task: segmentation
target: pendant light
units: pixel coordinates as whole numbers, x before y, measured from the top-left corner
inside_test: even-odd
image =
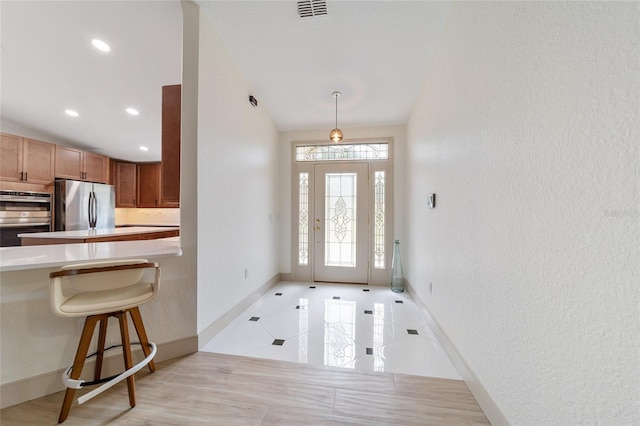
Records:
[[[337,111],[338,97],[342,94],[338,91],[334,91],[332,94],[336,99],[336,123],[335,127],[330,133],[330,140],[335,143],[342,141],[343,137],[343,132],[338,128],[337,123]]]

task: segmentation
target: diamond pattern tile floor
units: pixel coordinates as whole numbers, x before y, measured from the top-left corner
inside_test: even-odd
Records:
[[[370,371],[399,373],[461,380],[461,378],[408,293],[393,293],[388,287],[353,285],[281,282],[240,315],[201,349],[201,351],[346,368]]]

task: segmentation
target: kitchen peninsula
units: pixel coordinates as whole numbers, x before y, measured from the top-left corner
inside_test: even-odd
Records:
[[[49,274],[66,265],[132,259],[144,259],[161,263],[162,281],[156,300],[145,306],[144,316],[148,324],[147,331],[158,345],[157,362],[197,351],[197,337],[192,337],[195,332],[185,327],[175,327],[172,318],[183,316],[189,311],[184,294],[193,295],[193,287],[187,288],[185,281],[185,260],[182,256],[180,237],[149,240],[0,247],[0,291],[2,335],[2,359],[0,395],[0,407],[6,407],[65,389],[59,377],[69,366],[69,360],[73,360],[75,345],[68,343],[78,339],[78,321],[72,318],[58,318],[50,311]],[[104,364],[110,375],[121,371],[121,355]]]
[[[133,227],[114,228],[85,230],[46,232],[31,233],[19,234],[23,246],[38,245],[63,244],[108,242],[121,241],[152,240],[179,236],[179,227],[157,227],[135,226]]]

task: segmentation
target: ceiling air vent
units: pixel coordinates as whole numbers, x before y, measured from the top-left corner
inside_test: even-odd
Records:
[[[327,15],[327,8],[325,0],[305,0],[301,1],[298,1],[297,4],[298,13],[301,18],[312,17],[316,16]]]

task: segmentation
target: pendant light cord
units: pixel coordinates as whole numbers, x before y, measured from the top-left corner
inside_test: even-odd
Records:
[[[335,111],[335,124],[336,122],[335,126],[336,130],[338,128],[337,123],[337,107],[338,95],[339,97],[338,93],[335,93],[336,108]]]

